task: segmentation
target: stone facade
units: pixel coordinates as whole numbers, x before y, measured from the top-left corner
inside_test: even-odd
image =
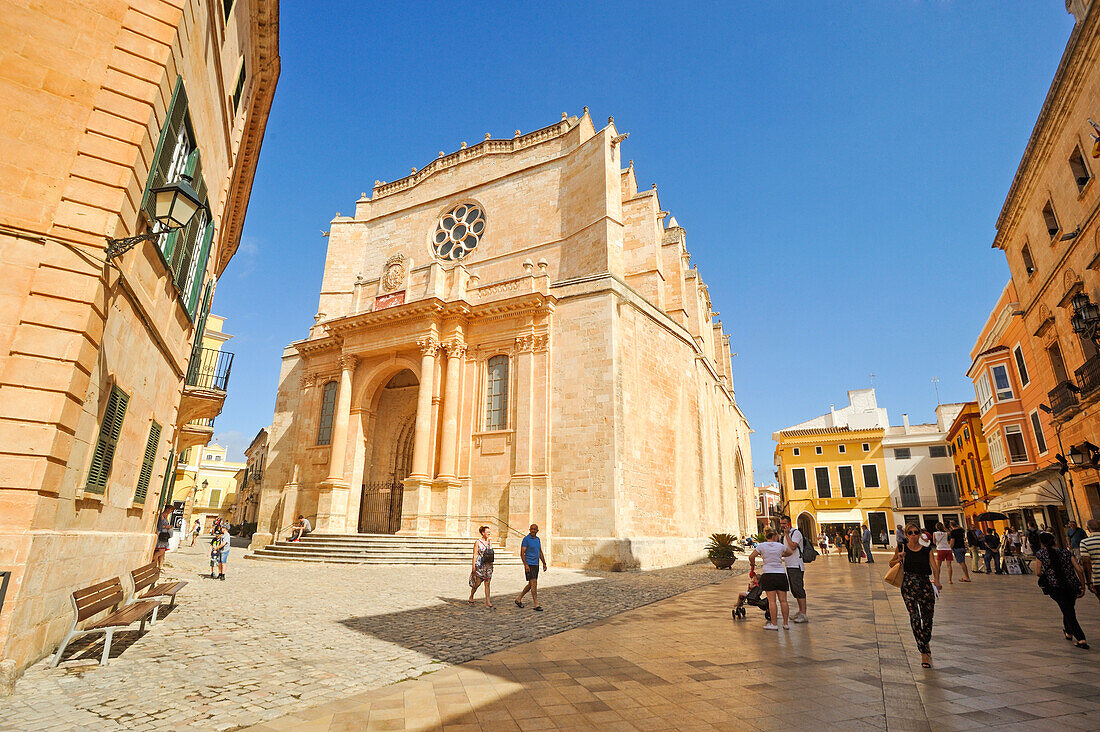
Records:
[[[552,562],[562,565],[621,568],[669,565],[701,556],[705,536],[714,531],[746,532],[755,525],[748,425],[734,398],[729,343],[698,272],[690,267],[683,229],[661,209],[656,189],[639,191],[633,165],[620,165],[621,135],[612,121],[598,130],[586,112],[513,139],[489,139],[440,157],[400,181],[381,183],[357,201],[354,215],[333,219],[316,321],[306,338],[285,349],[254,546],[272,542],[302,512],[320,532],[398,531],[418,535],[468,535],[482,522],[492,525],[499,540],[511,547],[530,522],[539,522]]]
[[[237,0],[225,18],[225,3],[208,0],[143,0],[91,3],[55,0],[38,3],[0,0],[0,272],[0,569],[12,571],[0,616],[0,656],[21,669],[52,650],[72,621],[71,591],[122,575],[150,560],[156,511],[181,428],[191,419],[214,416],[221,408],[225,389],[191,388],[192,359],[214,284],[236,249],[278,71],[277,3],[270,0]],[[146,242],[106,262],[104,237],[125,237],[147,231],[152,171],[172,171],[162,152],[179,150],[209,206],[194,228]],[[173,114],[187,136],[166,134]]]

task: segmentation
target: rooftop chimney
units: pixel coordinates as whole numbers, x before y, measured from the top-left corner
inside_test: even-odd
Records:
[[[910,431],[910,426],[909,417],[907,413],[902,414],[903,420],[904,433],[909,435]]]

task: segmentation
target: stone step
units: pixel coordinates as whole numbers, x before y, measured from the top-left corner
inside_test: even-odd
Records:
[[[284,556],[267,553],[262,550],[245,556],[246,559],[251,559],[267,561],[286,561],[321,563],[351,564],[392,565],[421,565],[426,564],[448,566],[469,566],[469,559],[463,559],[427,561],[421,558],[415,560],[400,558],[396,559],[388,558],[365,558],[356,556],[348,557],[290,556]],[[518,562],[498,562],[494,564],[505,566],[520,566]]]
[[[325,534],[311,533],[298,542],[280,541],[259,550],[246,557],[266,560],[369,564],[401,564],[466,565],[471,561],[472,539],[465,537],[423,537],[370,534]],[[516,547],[496,547],[496,564],[521,566]]]
[[[313,555],[377,557],[398,557],[423,560],[428,563],[432,560],[451,559],[470,561],[470,552],[434,552],[430,553],[413,551],[405,551],[370,549],[366,550],[333,548],[315,549],[293,546],[272,545],[259,550],[268,554],[284,556]],[[496,553],[496,561],[502,563],[519,563],[518,555]]]

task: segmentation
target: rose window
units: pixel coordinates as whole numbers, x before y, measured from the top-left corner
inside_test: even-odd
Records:
[[[485,226],[484,214],[478,206],[471,204],[463,204],[456,207],[441,217],[433,238],[433,245],[436,256],[450,260],[460,260],[473,251],[479,242]]]

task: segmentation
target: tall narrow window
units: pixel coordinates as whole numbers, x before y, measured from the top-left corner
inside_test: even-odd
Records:
[[[101,424],[84,492],[105,494],[120,433],[128,404],[129,396],[115,385],[111,390]]]
[[[152,476],[153,466],[158,448],[162,429],[158,423],[153,422],[150,428],[142,464],[140,469],[138,482],[134,497],[134,503],[144,504]]]
[[[1083,191],[1091,179],[1091,175],[1089,171],[1082,153],[1080,147],[1076,147],[1069,160],[1069,163],[1073,177],[1079,192]]]
[[[1031,382],[1023,355],[1021,346],[1017,345],[1014,349],[1014,356],[1021,382],[1021,387],[1025,387]]]
[[[1067,381],[1068,377],[1063,357],[1061,353],[1059,344],[1055,343],[1047,348],[1048,357],[1057,383],[1061,383]]]
[[[1005,467],[1007,463],[1002,439],[999,431],[993,433],[988,437],[988,442],[991,464],[994,470],[999,470]]]
[[[1048,449],[1039,416],[1038,411],[1033,411],[1030,416],[1034,434],[1039,453],[1041,454],[1046,453]]]
[[[209,494],[208,506],[218,508],[216,507],[220,507],[221,499],[221,489],[212,489]]]
[[[965,469],[965,462],[963,468],[959,471],[963,476],[965,480],[967,493],[969,494],[973,489],[973,487],[970,478],[970,474]]]
[[[818,467],[814,470],[818,496],[820,498],[831,498],[831,490],[829,473],[827,467]]]
[[[803,491],[807,489],[806,471],[805,468],[794,468],[792,471],[792,476],[793,490],[798,491]]]
[[[1004,429],[1010,459],[1012,463],[1025,462],[1029,461],[1021,426],[1017,425],[1006,425]]]
[[[485,426],[486,431],[501,430],[507,429],[508,423],[507,417],[508,399],[508,373],[509,367],[508,356],[498,355],[489,359],[488,364],[487,396]]]
[[[954,473],[944,473],[942,474],[933,474],[933,480],[937,497],[937,505],[942,506],[951,506],[958,505],[959,501],[957,486]]]
[[[232,98],[232,104],[234,116],[237,113],[245,85],[246,75],[246,63],[242,55],[240,62],[240,66]]]
[[[898,477],[899,491],[903,507],[919,507],[921,504],[918,491],[917,479],[915,475],[904,475]]]
[[[323,386],[321,408],[317,441],[317,445],[330,445],[332,437],[332,430],[336,399],[337,389],[337,382],[330,381]]]
[[[1052,203],[1048,200],[1043,209],[1043,216],[1046,229],[1052,241],[1055,240],[1061,229],[1055,214]]]
[[[851,466],[839,466],[838,470],[841,492],[842,497],[849,497],[854,498],[856,495],[853,470]]]
[[[863,479],[865,488],[876,488],[880,486],[877,470],[877,466],[874,464],[864,464],[862,467]]]
[[[980,408],[983,413],[993,404],[993,395],[991,390],[987,373],[983,371],[975,382],[975,388]]]
[[[1026,273],[1029,278],[1034,274],[1036,270],[1029,247],[1026,244],[1021,251],[1022,260]]]
[[[1006,365],[994,365],[991,370],[996,390],[996,396],[998,401],[1010,400],[1014,397],[1007,370]]]

